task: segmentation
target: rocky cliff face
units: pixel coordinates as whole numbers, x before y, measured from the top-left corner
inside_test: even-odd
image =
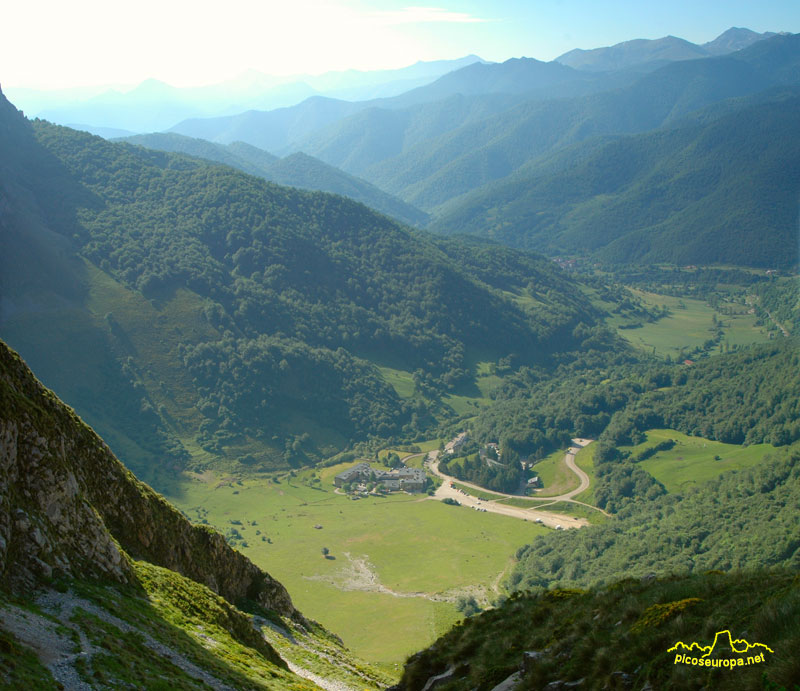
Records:
[[[301,619],[283,586],[227,544],[221,535],[205,527],[195,526],[153,490],[136,479],[114,456],[108,447],[78,416],[37,380],[17,354],[0,341],[0,585],[19,592],[61,575],[76,578],[96,578],[130,584],[135,579],[130,559],[141,559],[170,569],[203,584],[232,603],[247,598],[281,614]]]

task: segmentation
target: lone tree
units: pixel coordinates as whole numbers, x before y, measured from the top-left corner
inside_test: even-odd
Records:
[[[321,552],[323,556],[327,556],[329,554],[329,550],[327,547],[323,547],[321,550]]]

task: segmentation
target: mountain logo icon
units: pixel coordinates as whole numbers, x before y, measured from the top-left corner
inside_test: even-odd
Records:
[[[761,663],[765,661],[765,653],[775,653],[770,647],[762,643],[751,643],[744,639],[734,639],[729,629],[716,632],[713,642],[709,645],[702,645],[696,642],[686,643],[679,641],[667,651],[676,653],[674,664],[688,664],[693,666],[714,667],[724,667],[729,668]]]

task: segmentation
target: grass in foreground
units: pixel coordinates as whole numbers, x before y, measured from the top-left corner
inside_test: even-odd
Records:
[[[36,689],[42,691],[55,691],[58,687],[50,672],[42,665],[34,651],[23,644],[11,633],[2,629],[0,624],[0,687],[7,689]],[[0,600],[0,608],[3,604]]]
[[[205,587],[172,571],[143,562],[135,562],[134,567],[137,583],[126,586],[80,581],[61,581],[50,594],[50,614],[30,600],[16,600],[11,603],[0,603],[0,607],[14,607],[29,623],[24,636],[27,643],[22,643],[6,632],[0,632],[0,678],[3,688],[65,688],[55,682],[29,646],[34,646],[45,661],[56,662],[66,671],[71,668],[89,688],[203,689],[214,683],[245,690],[273,689],[312,690],[314,685],[290,672],[283,661],[254,627],[251,618]],[[373,689],[384,681],[372,679]],[[3,668],[11,670],[13,674],[4,674]]]
[[[800,583],[795,572],[776,570],[724,575],[720,572],[648,581],[629,579],[595,590],[556,589],[532,596],[516,595],[499,608],[468,619],[407,664],[400,687],[409,691],[421,689],[430,677],[452,667],[455,679],[436,687],[444,691],[462,689],[488,691],[525,665],[518,689],[541,689],[555,681],[570,682],[582,679],[581,688],[656,688],[693,689],[721,688],[737,690],[795,688],[800,675],[800,661],[795,653],[800,647]],[[679,641],[711,645],[717,632],[729,630],[734,638],[767,645],[775,652],[765,652],[765,662],[728,669],[675,664],[676,653],[668,650]],[[727,650],[720,650],[713,657],[740,657]],[[534,652],[525,662],[525,651]]]

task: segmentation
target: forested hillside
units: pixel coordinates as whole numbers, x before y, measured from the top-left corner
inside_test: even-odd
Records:
[[[555,254],[590,255],[609,262],[729,263],[789,268],[796,264],[797,249],[788,242],[796,224],[797,134],[793,117],[800,64],[800,36],[733,29],[701,47],[673,37],[629,42],[593,51],[576,51],[548,64],[523,57],[498,64],[473,64],[440,78],[436,82],[393,98],[357,103],[313,98],[293,108],[183,123],[173,131],[219,142],[244,141],[282,155],[301,151],[362,179],[430,214],[435,232],[478,234],[514,246]],[[307,175],[308,160],[291,158],[293,174]],[[773,242],[757,243],[765,225]],[[419,221],[396,208],[393,215]]]
[[[236,142],[226,145],[218,144],[173,133],[155,133],[128,137],[122,141],[153,149],[186,154],[229,165],[246,173],[258,176],[278,184],[337,194],[351,198],[406,223],[420,225],[427,221],[427,214],[384,192],[367,182],[333,167],[315,158],[299,152],[281,159],[263,150],[242,142]]]
[[[509,578],[513,590],[605,584],[627,577],[640,578],[650,573],[665,574],[694,572],[702,573],[715,568],[725,571],[773,566],[800,568],[800,544],[797,509],[800,501],[800,453],[796,448],[773,451],[772,458],[751,469],[727,473],[707,483],[688,489],[680,495],[671,494],[631,505],[606,523],[561,535],[545,535],[517,553],[519,561]]]
[[[498,359],[512,354],[529,364],[547,361],[555,351],[581,347],[572,332],[579,322],[593,323],[599,314],[552,263],[532,255],[515,255],[516,272],[501,275],[493,250],[437,244],[356,203],[335,196],[283,188],[233,170],[182,156],[117,144],[43,122],[28,123],[3,100],[4,202],[10,210],[4,262],[5,294],[2,331],[116,445],[125,446],[140,471],[159,453],[181,462],[201,451],[244,458],[260,467],[298,463],[371,436],[413,436],[435,421],[438,395],[472,379],[471,357]],[[416,396],[401,400],[375,365],[414,372]],[[23,258],[35,257],[39,272],[22,272]]]
[[[351,138],[346,152],[336,148],[338,134],[329,126],[327,144],[317,136],[304,147],[307,152],[370,181],[426,211],[438,213],[447,202],[487,184],[503,178],[536,159],[561,148],[601,136],[640,133],[673,124],[695,111],[731,98],[752,95],[772,87],[798,84],[797,68],[800,63],[800,39],[796,36],[775,36],[729,56],[674,62],[623,85],[617,84],[593,94],[568,98],[534,98],[513,102],[496,114],[462,120],[450,129],[424,139],[375,137],[378,131],[405,113],[409,119],[425,108],[431,110],[434,103],[399,112],[387,111],[383,119],[374,111],[367,121],[363,113],[349,115],[350,120],[362,119],[357,140]],[[347,151],[359,151],[374,151],[374,155],[352,158]],[[335,126],[344,129],[345,120]],[[391,127],[384,134],[396,134]],[[346,155],[346,161],[334,155]]]
[[[513,246],[533,248],[551,253],[590,254],[614,263],[632,262],[713,263],[787,268],[797,265],[797,195],[800,188],[800,131],[795,115],[800,104],[796,90],[775,92],[769,102],[729,104],[727,114],[717,108],[683,126],[648,134],[588,143],[520,171],[510,179],[470,195],[435,222],[436,230],[452,229],[491,237]],[[767,232],[771,242],[763,242]]]
[[[797,262],[797,247],[792,242],[797,219],[795,199],[798,191],[796,109],[800,53],[800,36],[731,30],[706,47],[671,38],[630,43],[561,57],[577,60],[585,69],[527,59],[513,59],[500,64],[473,64],[401,96],[359,104],[313,98],[293,108],[183,124],[175,132],[225,142],[239,139],[281,154],[302,151],[360,178],[430,214],[435,232],[477,234],[514,246],[555,254],[590,255],[608,262],[676,262],[682,264],[728,263],[791,269]],[[772,242],[757,242],[766,231]]]

